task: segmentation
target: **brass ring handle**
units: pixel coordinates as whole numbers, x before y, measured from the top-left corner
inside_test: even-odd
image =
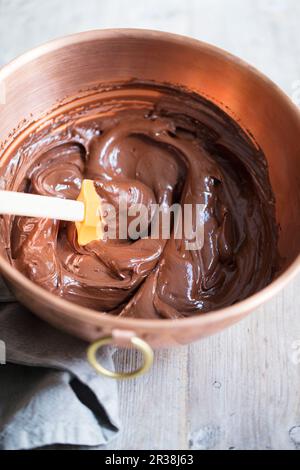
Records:
[[[113,336],[107,336],[95,341],[95,342],[90,345],[87,351],[87,357],[89,362],[96,371],[108,377],[116,379],[123,379],[134,378],[139,376],[143,374],[149,370],[153,362],[154,354],[152,348],[143,340],[137,336],[133,336],[129,338],[130,343],[143,353],[143,362],[142,366],[138,369],[134,371],[128,372],[114,372],[106,368],[100,364],[97,359],[97,353],[100,348],[105,345],[111,344],[114,340]]]

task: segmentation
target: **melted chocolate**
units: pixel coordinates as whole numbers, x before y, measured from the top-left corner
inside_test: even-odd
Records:
[[[223,111],[207,99],[179,89],[151,84],[129,83],[101,91],[92,99],[86,96],[82,103],[49,120],[42,130],[37,129],[26,138],[5,169],[1,169],[1,182],[9,189],[74,199],[78,196],[83,178],[94,179],[97,190],[105,200],[114,203],[120,193],[134,194],[136,202],[166,204],[205,204],[204,246],[201,250],[191,251],[185,249],[185,240],[150,239],[94,241],[84,247],[78,246],[74,224],[50,220],[19,217],[3,219],[9,256],[13,265],[40,286],[77,304],[124,316],[152,318],[175,318],[193,315],[233,304],[266,286],[272,279],[276,267],[277,251],[277,230],[274,213],[274,202],[265,159],[261,150],[247,133]]]

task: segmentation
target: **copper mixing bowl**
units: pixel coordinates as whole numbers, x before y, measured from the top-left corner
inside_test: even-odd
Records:
[[[40,115],[66,96],[74,96],[78,91],[100,83],[127,80],[133,78],[182,85],[211,99],[239,122],[241,126],[251,132],[265,153],[268,162],[271,182],[276,199],[277,220],[280,225],[279,250],[283,261],[280,275],[267,287],[243,301],[230,307],[180,320],[149,320],[120,318],[71,303],[50,293],[33,283],[9,264],[3,246],[0,250],[0,268],[4,278],[19,301],[47,322],[71,334],[92,342],[104,336],[107,343],[112,338],[125,343],[131,342],[143,349],[149,365],[151,361],[150,349],[145,342],[154,347],[185,344],[217,332],[234,323],[272,297],[292,279],[300,269],[300,114],[298,109],[276,85],[252,67],[228,53],[207,44],[188,38],[161,32],[123,29],[85,32],[56,40],[30,51],[4,67],[0,72],[0,84],[6,95],[6,105],[0,105],[0,135],[2,152],[1,164],[5,164],[3,150],[9,143],[16,129],[20,130],[24,119],[38,119]],[[94,345],[93,355],[101,342]]]

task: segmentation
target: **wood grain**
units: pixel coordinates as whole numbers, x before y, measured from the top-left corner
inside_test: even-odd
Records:
[[[108,449],[300,449],[300,278],[298,277],[279,295],[245,320],[220,334],[187,347],[156,352],[154,369],[142,379],[119,383],[123,431]],[[189,35],[220,46],[243,58],[267,74],[290,95],[300,83],[300,47],[299,34],[300,2],[296,0],[192,0],[185,2],[178,0],[112,0],[108,1],[90,0],[44,0],[0,0],[0,62],[4,63],[25,50],[54,37],[87,29],[114,27],[140,27],[165,30]],[[120,353],[114,358],[118,368],[134,368],[138,360],[134,352]]]

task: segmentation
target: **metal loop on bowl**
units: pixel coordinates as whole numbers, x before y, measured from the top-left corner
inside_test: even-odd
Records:
[[[123,379],[134,378],[139,376],[143,374],[149,370],[153,362],[154,354],[152,348],[143,340],[137,336],[133,336],[127,340],[143,354],[143,363],[141,367],[134,371],[128,372],[114,372],[108,369],[101,365],[97,358],[97,352],[102,346],[110,344],[114,342],[115,338],[112,336],[107,336],[95,341],[95,342],[90,345],[87,351],[87,357],[89,362],[96,371],[108,377],[116,379]]]

